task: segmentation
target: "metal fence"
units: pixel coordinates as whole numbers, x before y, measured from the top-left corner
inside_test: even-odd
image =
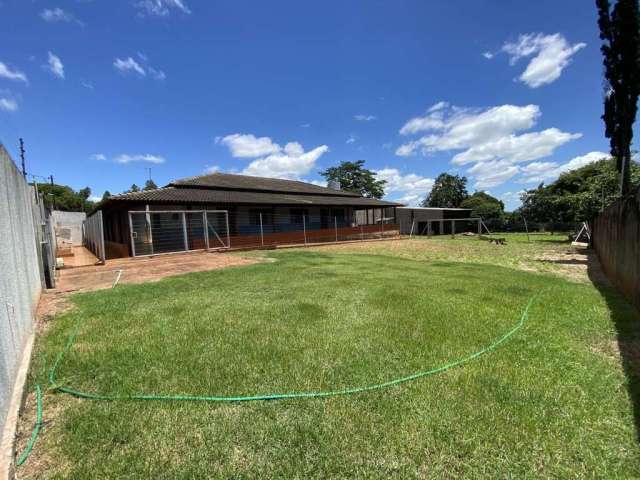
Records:
[[[277,214],[266,209],[249,210],[241,212],[221,210],[203,210],[129,211],[129,219],[131,248],[133,256],[153,255],[196,250],[259,248],[290,244],[307,244],[378,238],[400,235],[399,226],[393,222],[393,217],[386,218],[380,215],[370,224],[343,216],[333,215],[310,215],[301,210],[294,210],[288,214]]]
[[[84,246],[91,251],[100,261],[104,262],[106,259],[103,225],[102,211],[99,210],[87,218],[83,223],[83,231],[82,233]]]

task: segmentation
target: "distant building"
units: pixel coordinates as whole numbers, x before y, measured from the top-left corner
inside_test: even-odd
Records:
[[[471,209],[454,208],[410,207],[398,207],[396,210],[396,220],[399,224],[401,234],[406,235],[436,235],[456,233],[462,233],[468,231],[480,233],[480,229],[479,218],[472,218]]]

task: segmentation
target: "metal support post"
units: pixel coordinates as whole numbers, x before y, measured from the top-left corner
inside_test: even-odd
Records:
[[[183,232],[184,240],[184,250],[188,252],[188,240],[186,222],[186,215],[184,211],[183,210],[182,215]]]
[[[307,245],[306,226],[306,215],[303,214],[302,216],[303,224],[303,230],[304,242],[305,246]]]
[[[259,215],[260,229],[261,242],[261,246],[264,246],[264,242],[263,223],[262,214],[260,211]]]
[[[209,244],[209,236],[208,227],[207,210],[203,211],[203,219],[204,233],[205,247],[207,251],[208,251],[210,247]]]

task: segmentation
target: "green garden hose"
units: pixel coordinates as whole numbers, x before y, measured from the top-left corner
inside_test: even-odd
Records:
[[[140,394],[124,395],[107,395],[81,391],[73,388],[60,385],[56,385],[56,371],[64,356],[71,348],[78,334],[80,323],[78,318],[64,347],[57,357],[49,373],[49,381],[51,390],[68,394],[80,398],[103,401],[135,400],[142,401],[190,401],[213,402],[239,402],[307,398],[322,398],[355,394],[376,390],[383,389],[431,375],[437,374],[466,363],[494,350],[522,328],[528,316],[529,309],[540,292],[538,292],[529,299],[518,322],[509,330],[499,338],[487,346],[467,356],[439,367],[414,373],[410,375],[397,378],[381,383],[339,390],[312,392],[300,392],[265,394],[245,396],[213,396],[179,395]],[[42,418],[42,411],[40,389],[38,385],[37,389],[38,401],[38,419],[29,444],[21,456],[17,464],[21,465],[29,454],[38,435]]]
[[[18,466],[22,465],[26,460],[29,456],[36,442],[40,429],[42,422],[43,411],[42,406],[42,396],[41,389],[38,384],[36,387],[37,415],[36,422],[30,438],[28,442],[26,447],[16,462]]]

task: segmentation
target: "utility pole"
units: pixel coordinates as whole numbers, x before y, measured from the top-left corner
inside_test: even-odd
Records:
[[[50,180],[50,184],[52,188],[52,192],[50,193],[51,197],[52,205],[53,208],[51,209],[55,210],[56,206],[55,201],[55,196],[53,192],[54,182],[53,174],[49,176]]]
[[[25,164],[25,158],[24,154],[25,154],[24,146],[24,142],[22,138],[19,138],[19,145],[21,161],[22,171],[23,176],[26,180],[27,176]]]
[[[146,167],[146,169],[148,172],[148,179],[151,180],[151,167]]]

